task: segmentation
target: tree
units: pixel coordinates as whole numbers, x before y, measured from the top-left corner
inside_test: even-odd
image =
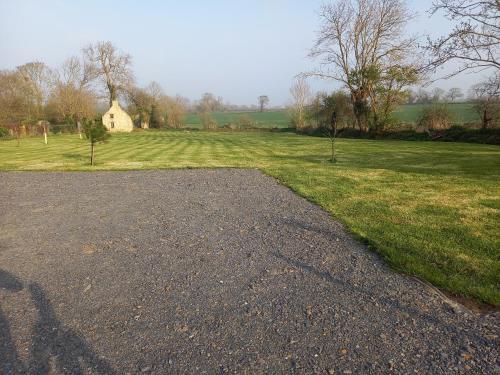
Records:
[[[3,124],[19,124],[18,125],[28,119],[29,114],[32,103],[29,96],[30,88],[26,82],[21,76],[18,71],[9,71],[5,70],[0,72],[0,123]]]
[[[131,56],[125,53],[119,52],[113,44],[109,42],[99,42],[83,49],[86,61],[95,73],[96,76],[100,78],[105,85],[109,99],[109,105],[112,106],[112,101],[117,99],[120,94],[125,93],[127,87],[133,84],[134,78],[131,68],[132,60]]]
[[[265,108],[265,107],[269,102],[269,97],[266,95],[262,95],[258,97],[259,108],[260,112],[263,112]]]
[[[166,110],[165,117],[165,121],[166,125],[172,128],[180,128],[184,123],[184,119],[186,111],[185,101],[182,97],[178,96],[174,98],[168,97],[167,96],[164,98]]]
[[[102,143],[109,139],[111,135],[107,131],[106,127],[103,124],[101,119],[97,120],[88,120],[85,122],[84,129],[85,135],[89,142],[91,147],[90,158],[90,164],[94,166],[94,148],[97,143]]]
[[[17,67],[17,72],[23,80],[25,84],[27,99],[32,103],[29,107],[28,117],[31,121],[36,120],[40,120],[44,115],[44,106],[47,102],[52,88],[55,83],[55,74],[48,66],[43,63],[38,61],[33,61]]]
[[[498,73],[489,78],[489,79],[476,85],[472,88],[474,95],[474,108],[481,117],[482,130],[490,127],[492,123],[500,123],[500,74]]]
[[[437,87],[432,90],[432,102],[437,103],[441,101],[445,93],[446,92],[442,89],[438,87]]]
[[[217,97],[217,99],[213,93],[203,93],[202,98],[198,101],[197,106],[198,113],[199,112],[213,112],[220,111],[224,110],[224,106],[222,97]]]
[[[405,67],[405,71],[411,72],[418,70],[414,63],[406,60],[408,56],[415,56],[412,52],[416,46],[415,38],[404,36],[404,27],[413,16],[408,10],[403,0],[339,0],[334,3],[323,5],[320,12],[320,17],[322,24],[310,56],[314,58],[320,58],[320,69],[309,74],[340,82],[348,89],[351,99],[357,124],[361,131],[367,131],[370,114],[370,100],[374,95],[374,91],[383,76],[390,74],[391,70],[398,67]]]
[[[349,96],[346,92],[339,90],[329,94],[322,92],[316,94],[307,109],[308,121],[323,130],[324,133],[328,133],[331,126],[331,121],[333,113],[335,113],[337,128],[341,127],[343,128],[347,126],[352,122],[353,114],[352,104]]]
[[[452,87],[454,88],[450,88],[447,93],[447,97],[451,102],[455,102],[455,100],[464,96],[461,89],[457,87]]]
[[[499,21],[500,15],[500,2],[496,0],[434,0],[433,6],[430,10],[431,14],[442,11],[449,20],[457,22],[449,34],[433,40],[429,38],[426,49],[431,55],[428,65],[434,71],[439,67],[453,61],[459,61],[461,65],[443,78],[448,78],[468,70],[488,68],[500,69],[500,63],[498,59],[500,55],[500,25]]]
[[[305,110],[311,95],[309,85],[304,77],[298,77],[290,89],[290,92],[294,101],[292,108],[292,118],[298,130],[302,129],[305,125]]]
[[[91,86],[92,82],[97,78],[98,72],[92,64],[73,55],[62,64],[54,90],[53,90],[49,104],[55,110],[55,114],[59,117],[68,120],[76,125],[81,139],[81,134],[82,128],[81,121],[85,118],[90,118],[94,116],[97,103],[97,98]]]
[[[64,121],[65,120],[76,125],[76,126],[81,138],[81,121],[87,118],[91,118],[95,115],[97,103],[97,99],[93,92],[86,89],[76,87],[72,84],[66,84],[62,82],[58,82],[52,93],[48,103],[48,109],[52,111],[55,117],[60,121]]]
[[[370,89],[370,107],[372,116],[372,120],[370,126],[374,131],[383,131],[386,126],[393,122],[392,114],[396,106],[404,103],[408,95],[407,91],[402,89],[416,83],[419,79],[417,70],[411,66],[391,66],[391,67],[379,73],[375,80],[376,82],[372,91]]]

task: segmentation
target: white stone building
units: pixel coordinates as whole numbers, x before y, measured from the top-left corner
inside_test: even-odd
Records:
[[[113,100],[112,105],[108,111],[102,116],[103,123],[107,129],[111,132],[131,132],[133,129],[133,122],[131,118],[124,109],[122,109],[117,100]]]

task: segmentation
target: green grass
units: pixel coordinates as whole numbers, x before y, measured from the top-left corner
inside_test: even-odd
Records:
[[[301,195],[320,205],[347,226],[352,233],[372,246],[396,269],[423,278],[444,289],[499,306],[500,300],[500,148],[495,146],[455,143],[357,140],[341,139],[338,143],[338,164],[327,162],[329,146],[326,139],[295,135],[291,133],[246,132],[158,131],[146,131],[112,136],[109,143],[97,146],[96,155],[97,165],[93,168],[88,166],[89,145],[74,135],[51,136],[46,147],[41,138],[24,138],[18,148],[15,141],[0,141],[0,170],[114,170],[167,168],[230,167],[257,168],[274,177]]]
[[[238,117],[244,114],[248,115],[254,122],[256,127],[269,128],[285,128],[291,126],[289,114],[285,111],[268,111],[264,112],[215,112],[211,114],[220,126],[237,121]],[[448,107],[452,116],[452,122],[456,124],[460,124],[480,121],[478,114],[474,111],[472,103],[451,103],[443,105]],[[398,121],[406,123],[416,123],[424,108],[429,107],[431,104],[415,104],[413,105],[403,105],[398,107],[394,112],[394,116]],[[186,116],[186,127],[201,128],[201,121],[198,115],[191,113]]]
[[[255,127],[272,128],[283,128],[290,127],[290,119],[289,114],[285,111],[268,111],[264,112],[213,112],[212,115],[219,125],[220,126],[230,123],[235,123],[241,115],[247,115],[251,118],[255,125]],[[197,128],[201,128],[201,121],[198,115],[190,113],[186,117],[186,126]]]

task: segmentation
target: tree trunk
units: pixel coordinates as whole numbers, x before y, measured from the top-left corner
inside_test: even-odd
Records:
[[[95,143],[91,142],[91,158],[90,156],[91,166],[95,165],[94,164],[94,144]]]

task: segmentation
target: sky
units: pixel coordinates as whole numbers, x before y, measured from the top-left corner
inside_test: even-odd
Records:
[[[255,104],[259,95],[269,95],[271,106],[285,105],[290,99],[289,88],[296,74],[314,69],[318,62],[307,57],[319,26],[318,11],[324,0],[187,0],[181,1],[163,0],[0,0],[0,69],[12,69],[27,62],[37,60],[57,69],[68,56],[79,55],[84,46],[99,41],[110,41],[121,50],[132,55],[134,72],[138,86],[145,86],[153,80],[158,82],[169,95],[181,95],[193,100],[200,98],[203,92],[211,92],[234,104]],[[431,17],[425,12],[430,8],[432,0],[413,0],[406,3],[417,15],[408,28],[409,33],[436,36],[445,34],[452,26],[441,14]],[[477,74],[464,74],[437,84],[444,89],[456,86],[466,89],[483,77]],[[335,82],[310,79],[311,89],[331,91],[339,86]]]

